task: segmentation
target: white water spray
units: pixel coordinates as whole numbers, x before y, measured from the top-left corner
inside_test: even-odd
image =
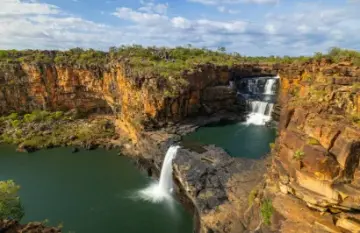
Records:
[[[177,150],[181,147],[177,146],[171,146],[168,150],[165,156],[161,170],[161,173],[159,182],[152,183],[150,186],[140,191],[140,197],[145,200],[157,203],[163,201],[167,200],[168,201],[172,200],[171,194],[173,189],[172,170],[173,172],[172,163],[172,162],[175,157],[177,153]]]
[[[247,120],[245,124],[261,125],[265,125],[266,123],[267,122],[271,120],[271,113],[273,108],[273,104],[271,103],[266,102],[262,101],[249,101],[251,108],[251,112],[248,116]]]
[[[274,94],[273,87],[275,85],[276,81],[276,79],[270,78],[272,79],[267,79],[266,82],[264,92],[265,95],[272,95]]]

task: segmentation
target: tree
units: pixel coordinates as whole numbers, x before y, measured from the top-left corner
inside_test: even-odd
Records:
[[[222,53],[226,52],[226,48],[222,46],[223,47],[219,47],[218,50],[220,52],[224,52]]]
[[[17,185],[16,185],[14,181],[10,180],[6,181],[0,181],[0,220],[3,219],[13,219],[19,221],[21,220],[24,215],[24,212],[23,207],[18,196],[18,190],[21,188]]]

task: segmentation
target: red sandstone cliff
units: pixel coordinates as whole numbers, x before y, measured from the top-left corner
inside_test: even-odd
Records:
[[[168,77],[140,76],[130,75],[129,67],[122,63],[110,64],[106,66],[84,67],[16,63],[0,65],[0,114],[23,111],[27,112],[37,109],[59,110],[76,108],[84,112],[107,111],[116,115],[118,127],[127,132],[134,141],[140,140],[139,135],[146,127],[160,128],[169,122],[176,122],[192,116],[205,115],[222,111],[231,111],[236,105],[233,91],[229,86],[229,80],[237,77],[281,74],[281,88],[279,100],[282,107],[279,128],[280,134],[274,150],[272,178],[275,182],[273,208],[286,219],[277,228],[283,232],[318,232],[314,222],[325,221],[319,229],[323,230],[327,227],[335,232],[340,232],[344,229],[359,229],[360,216],[353,210],[360,210],[360,172],[359,168],[360,146],[360,132],[358,122],[360,111],[360,96],[359,86],[360,68],[347,63],[333,64],[315,62],[303,64],[241,64],[231,67],[208,65],[200,65],[191,72],[183,72],[181,80]],[[233,194],[232,202],[245,203]],[[312,216],[308,218],[300,218],[302,211]],[[285,203],[292,207],[290,214],[284,207]],[[304,204],[321,212],[312,212]],[[238,210],[243,209],[243,205],[238,205]],[[281,196],[280,191],[287,195]]]

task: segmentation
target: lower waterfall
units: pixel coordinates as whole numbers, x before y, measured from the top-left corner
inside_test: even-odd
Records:
[[[161,174],[160,177],[159,182],[155,182],[151,184],[150,185],[150,186],[142,190],[140,190],[140,197],[145,200],[150,201],[155,203],[167,200],[172,200],[171,194],[173,189],[173,184],[172,173],[173,169],[172,166],[172,162],[176,155],[178,150],[181,147],[177,146],[170,146],[165,156],[161,170]]]
[[[248,101],[251,109],[251,112],[248,114],[246,123],[244,124],[264,125],[269,121],[271,120],[271,114],[273,107],[273,103],[269,103],[264,101],[254,101],[250,100]]]

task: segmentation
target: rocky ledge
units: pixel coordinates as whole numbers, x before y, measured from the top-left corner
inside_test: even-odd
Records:
[[[254,160],[230,157],[223,149],[210,145],[205,147],[200,146],[190,149],[184,147],[179,150],[174,162],[174,173],[175,179],[181,188],[183,193],[189,198],[194,205],[198,219],[198,232],[204,233],[213,232],[240,233],[256,229],[267,228],[261,222],[259,217],[254,217],[249,214],[249,203],[248,198],[250,194],[261,182],[265,168],[266,160]]]
[[[20,232],[29,233],[59,233],[62,231],[58,228],[52,227],[46,227],[43,223],[39,223],[35,222],[27,224],[20,224],[19,222],[12,220],[0,220],[0,232],[3,233],[16,233]]]

